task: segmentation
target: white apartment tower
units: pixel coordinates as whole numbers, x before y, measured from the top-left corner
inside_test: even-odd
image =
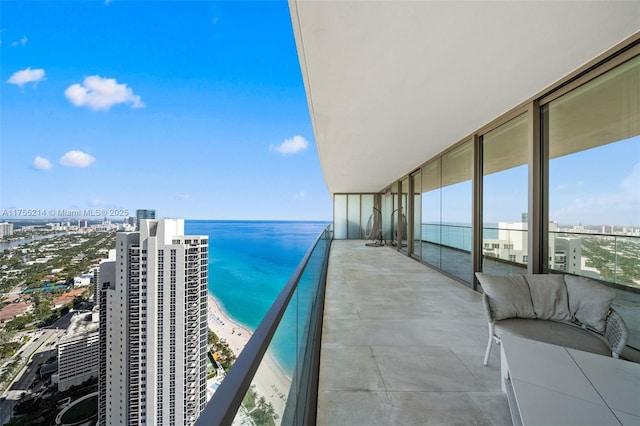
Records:
[[[58,378],[58,390],[63,391],[68,389],[74,385],[78,385],[93,377],[98,376],[99,358],[98,352],[99,344],[99,324],[97,312],[76,313],[72,318],[66,333],[61,339],[58,346],[58,371],[56,375]]]
[[[184,220],[140,220],[138,232],[118,232],[116,239],[116,260],[104,262],[100,265],[100,338],[99,425],[193,425],[206,403],[207,307],[208,257],[208,238],[204,236],[184,236]]]
[[[12,236],[14,231],[13,226],[13,224],[8,222],[2,222],[4,223],[0,223],[0,238],[4,237],[5,236]]]

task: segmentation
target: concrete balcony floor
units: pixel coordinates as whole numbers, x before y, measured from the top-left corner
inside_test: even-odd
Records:
[[[328,272],[321,353],[317,425],[429,425],[433,424],[484,425],[510,425],[511,421],[506,394],[501,393],[499,348],[494,346],[488,368],[482,365],[488,330],[480,294],[449,278],[387,247],[366,247],[364,241],[336,240],[332,245]]]

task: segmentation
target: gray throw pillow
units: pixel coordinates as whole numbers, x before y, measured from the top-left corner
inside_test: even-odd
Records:
[[[576,320],[585,325],[589,326],[602,333],[605,331],[605,323],[611,304],[615,298],[615,293],[596,281],[583,277],[565,275],[564,279],[567,287],[569,302],[569,308],[571,313]]]
[[[534,275],[527,275],[526,279],[529,285],[534,311],[538,319],[560,321],[567,320],[571,320],[572,316],[569,310],[568,295],[563,275],[557,274],[538,274]]]
[[[498,320],[517,317],[531,319],[536,318],[533,306],[528,283],[522,275],[498,276],[476,272],[476,276],[489,299],[489,303],[495,320]]]

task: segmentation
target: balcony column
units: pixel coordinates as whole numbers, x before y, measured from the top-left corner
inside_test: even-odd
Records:
[[[483,223],[482,212],[482,191],[483,169],[482,148],[479,136],[476,133],[473,137],[473,185],[472,204],[473,208],[472,217],[472,243],[471,247],[472,265],[472,275],[471,280],[473,289],[478,290],[478,283],[476,278],[474,272],[481,271],[482,265]]]
[[[548,157],[547,147],[543,146],[541,135],[540,107],[538,101],[534,101],[529,104],[528,111],[528,159],[529,169],[528,179],[529,185],[528,192],[529,196],[528,203],[528,256],[527,270],[528,274],[543,273],[548,270],[548,190],[548,170],[546,166]]]

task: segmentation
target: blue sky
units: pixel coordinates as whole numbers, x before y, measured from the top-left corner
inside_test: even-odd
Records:
[[[0,209],[118,209],[155,208],[159,217],[183,217],[189,219],[266,219],[331,220],[331,201],[320,168],[286,2],[116,1],[2,1],[0,8],[0,100],[2,116],[0,162]]]

